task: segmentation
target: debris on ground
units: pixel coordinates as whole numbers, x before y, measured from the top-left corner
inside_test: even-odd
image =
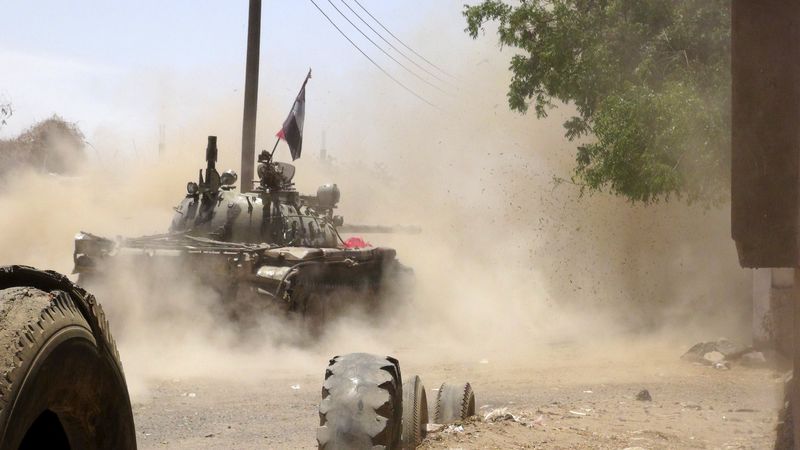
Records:
[[[641,401],[652,401],[652,399],[651,395],[647,389],[642,389],[636,396],[636,400]]]
[[[698,404],[690,402],[680,402],[679,404],[683,409],[688,410],[694,410],[698,411],[702,410],[702,406]]]
[[[290,386],[290,388],[293,390],[298,390],[300,389],[300,385],[299,384],[295,384]]]
[[[508,412],[508,408],[499,408],[491,411],[485,414],[483,418],[483,422],[496,422],[509,420],[517,422],[519,418]]]
[[[452,424],[451,425],[447,425],[449,426],[443,430],[443,433],[449,434],[454,433],[463,433],[464,429],[462,425],[458,425]]]
[[[715,362],[713,365],[714,368],[720,370],[729,370],[730,368],[730,363],[726,361],[718,361],[720,362]]]
[[[725,361],[734,361],[749,353],[753,352],[752,348],[734,343],[724,338],[720,338],[715,341],[703,342],[693,345],[687,352],[681,356],[681,359],[691,362],[714,366],[718,363]]]

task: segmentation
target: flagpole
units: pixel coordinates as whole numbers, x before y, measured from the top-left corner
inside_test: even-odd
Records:
[[[280,141],[280,138],[277,138],[271,153],[270,154],[270,159],[271,161],[272,157],[274,154]]]

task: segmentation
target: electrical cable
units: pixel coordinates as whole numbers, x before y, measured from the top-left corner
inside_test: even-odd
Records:
[[[327,0],[330,5],[352,26],[365,38],[374,46],[389,58],[400,66],[405,70],[423,82],[443,93],[447,94],[443,89],[427,80],[417,73],[406,66],[391,55],[386,50],[380,46],[363,31],[330,0]]]
[[[344,5],[362,22],[383,41],[399,54],[418,68],[435,79],[441,82],[452,86],[452,84],[446,80],[441,78],[421,65],[416,61],[401,50],[399,49],[387,39],[377,30],[361,15],[348,4],[346,0],[340,0]]]
[[[401,44],[410,51],[430,65],[438,70],[442,73],[456,80],[456,77],[445,71],[435,64],[430,61],[426,58],[417,52],[400,39],[385,26],[384,27],[383,23],[374,16],[357,0],[352,0],[363,10],[390,35]]]
[[[385,75],[408,92],[421,101],[436,109],[441,110],[438,106],[434,104],[404,84],[393,76],[386,70],[376,62],[355,43],[325,12],[316,2],[315,0],[309,0],[317,9],[341,35],[359,52]]]

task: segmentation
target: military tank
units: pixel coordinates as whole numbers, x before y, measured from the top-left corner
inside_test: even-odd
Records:
[[[111,239],[84,232],[76,234],[74,250],[74,273],[79,274],[80,283],[94,284],[120,265],[137,272],[147,269],[155,276],[176,276],[173,269],[180,268],[180,276],[188,276],[219,293],[232,316],[244,320],[252,319],[255,311],[281,312],[300,317],[315,331],[334,313],[353,306],[374,311],[381,306],[394,282],[412,272],[398,262],[395,249],[369,246],[360,239],[342,240],[337,227],[343,226],[343,217],[333,214],[342,196],[336,184],[321,185],[315,195],[303,195],[294,188],[295,166],[273,160],[273,154],[263,150],[258,158],[257,169],[258,179],[251,190],[237,189],[237,173],[229,171],[220,174],[216,167],[218,151],[216,136],[208,136],[205,174],[201,168],[197,181],[188,182],[185,196],[178,205],[167,233],[140,237]]]

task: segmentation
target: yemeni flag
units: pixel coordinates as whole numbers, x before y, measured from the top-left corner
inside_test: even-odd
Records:
[[[311,76],[311,69],[308,74],[288,116],[285,120],[281,129],[276,135],[280,139],[286,141],[290,148],[291,155],[293,160],[300,158],[302,149],[303,131],[305,108],[305,91],[306,85]]]

